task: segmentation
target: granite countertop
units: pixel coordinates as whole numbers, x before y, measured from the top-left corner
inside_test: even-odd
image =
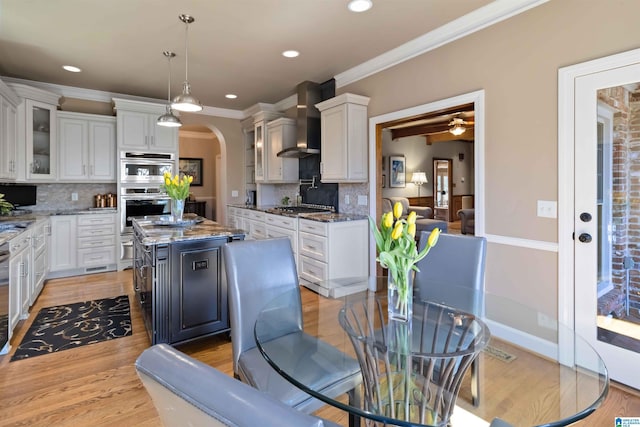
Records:
[[[141,232],[143,236],[142,240],[142,244],[149,246],[163,244],[168,244],[185,241],[236,236],[244,236],[245,232],[243,230],[227,227],[215,222],[198,216],[198,221],[202,221],[192,225],[183,226],[161,225],[169,222],[169,216],[147,216],[140,218],[133,218],[132,222],[135,230]],[[192,217],[185,215],[185,220],[192,219]]]
[[[228,206],[252,210],[278,215],[296,218],[300,218],[310,220],[321,222],[337,222],[361,220],[365,220],[369,217],[365,215],[341,213],[329,212],[300,213],[281,211],[277,209],[283,206],[276,205],[272,206],[262,206],[258,207],[254,205],[233,204]]]

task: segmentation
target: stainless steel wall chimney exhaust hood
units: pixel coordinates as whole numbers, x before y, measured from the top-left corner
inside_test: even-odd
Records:
[[[320,84],[309,81],[305,81],[297,86],[297,145],[283,150],[277,153],[277,157],[303,158],[320,153],[320,112],[314,105],[322,101],[322,90]]]

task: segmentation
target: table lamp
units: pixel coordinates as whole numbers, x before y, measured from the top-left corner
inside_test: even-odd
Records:
[[[420,197],[420,188],[423,184],[428,182],[425,172],[423,172],[417,171],[412,174],[411,182],[416,185],[418,186],[418,197]]]

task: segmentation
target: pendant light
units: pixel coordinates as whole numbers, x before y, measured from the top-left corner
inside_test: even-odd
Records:
[[[170,127],[178,127],[182,126],[182,124],[178,117],[174,115],[171,109],[171,99],[170,95],[171,83],[171,59],[176,56],[175,53],[168,51],[164,51],[163,54],[168,60],[168,99],[166,107],[166,113],[157,118],[157,125],[161,126]]]
[[[188,80],[188,34],[189,24],[194,22],[194,17],[186,14],[180,14],[179,19],[186,24],[185,47],[185,80],[183,84],[183,92],[174,98],[171,107],[175,110],[189,112],[196,112],[201,111],[203,107],[198,99],[191,95],[191,89]]]

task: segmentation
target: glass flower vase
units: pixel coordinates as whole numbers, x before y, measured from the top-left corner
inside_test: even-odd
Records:
[[[412,316],[413,294],[413,273],[411,269],[399,271],[397,282],[391,274],[388,275],[388,316],[389,320],[393,320],[407,322],[411,320]]]
[[[171,199],[171,217],[173,222],[179,222],[183,221],[183,216],[185,204],[185,199]]]

